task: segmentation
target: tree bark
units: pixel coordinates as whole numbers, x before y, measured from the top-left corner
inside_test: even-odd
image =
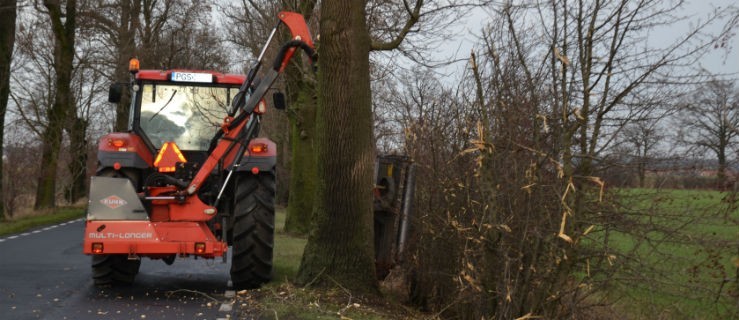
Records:
[[[136,56],[135,34],[139,24],[139,17],[141,10],[141,0],[121,0],[121,18],[118,33],[118,58],[115,71],[116,81],[127,84],[130,76],[128,68],[128,60]],[[123,132],[128,130],[129,111],[131,102],[130,90],[123,90],[121,100],[116,106],[115,132]]]
[[[53,104],[48,113],[48,123],[42,138],[42,165],[37,187],[35,209],[52,208],[56,205],[55,198],[58,155],[62,140],[63,129],[70,113],[74,111],[74,100],[72,96],[71,84],[74,55],[74,47],[76,23],[76,0],[67,0],[65,10],[63,14],[60,2],[48,0],[43,2],[51,21],[55,44],[54,53],[54,69],[56,74],[55,85],[56,90]]]
[[[77,116],[73,109],[68,122],[67,132],[69,133],[70,145],[70,154],[71,158],[68,167],[72,180],[65,190],[65,196],[67,201],[72,204],[87,195],[87,179],[88,141],[86,135],[86,131],[88,127],[88,120]]]
[[[296,159],[290,162],[289,194],[285,230],[292,233],[307,234],[310,229],[315,194],[316,174],[315,134],[316,104],[315,96],[316,89],[304,72],[298,70],[303,64],[297,63],[290,67],[286,76],[287,82],[286,87],[290,103],[289,118],[289,137],[291,158]],[[317,1],[312,0],[300,2],[299,8],[290,5],[289,1],[283,1],[283,7],[300,11],[308,23]]]
[[[365,1],[334,1],[322,1],[320,26],[321,34],[319,84],[317,122],[316,128],[318,181],[316,187],[316,202],[313,213],[314,226],[306,246],[298,276],[299,283],[332,286],[337,284],[358,293],[376,293],[378,289],[374,269],[372,230],[373,225],[371,200],[374,151],[369,69],[370,40],[365,17]]]
[[[17,3],[16,0],[0,0],[0,31],[0,60],[0,155],[3,155],[4,135],[4,121],[8,103],[8,99],[10,92],[10,68],[15,40],[15,31]],[[3,204],[0,204],[0,220],[4,215],[5,211],[4,204],[5,204],[2,186],[3,176],[3,162],[0,157],[0,200]]]
[[[287,214],[285,225],[285,230],[294,233],[307,234],[310,229],[314,200],[317,175],[316,168],[315,139],[316,103],[314,99],[315,87],[302,80],[298,84],[300,88],[297,99],[295,99],[294,108],[291,107],[290,126],[290,133],[291,153],[294,160],[291,161],[290,194],[288,201]]]

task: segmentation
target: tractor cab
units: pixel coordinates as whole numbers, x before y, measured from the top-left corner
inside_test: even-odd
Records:
[[[210,71],[176,70],[138,70],[138,60],[131,59],[130,69],[135,78],[132,89],[132,100],[129,122],[129,130],[138,134],[151,151],[160,151],[165,144],[174,143],[179,150],[197,157],[198,153],[202,154],[209,149],[214,134],[220,129],[232,103],[245,79],[243,75],[226,74]],[[111,85],[109,97],[110,102],[119,102],[122,88],[120,84]]]
[[[238,96],[245,79],[245,75],[227,74],[212,71],[192,70],[138,70],[139,62],[134,57],[128,66],[134,78],[129,88],[131,95],[128,134],[113,133],[101,139],[98,156],[99,168],[131,168],[128,178],[134,180],[134,185],[138,191],[147,186],[144,181],[150,171],[177,176],[183,180],[191,179],[199,167],[204,163],[219,137],[217,133],[223,130],[233,118],[228,115],[235,99],[247,99],[249,91],[244,91],[243,96]],[[275,143],[265,138],[251,139],[250,149],[256,150],[246,159],[256,165],[256,170],[272,170],[274,165],[274,153],[268,152]],[[113,84],[109,93],[109,102],[119,102],[123,87],[119,84]],[[266,112],[266,104],[262,99],[252,111],[258,116]],[[201,188],[203,192],[215,192],[206,188]],[[245,169],[251,170],[254,166]]]
[[[238,92],[238,87],[223,85],[215,85],[207,82],[195,84],[172,82],[150,81],[141,81],[139,94],[136,101],[133,121],[134,131],[140,132],[147,142],[158,149],[168,142],[174,142],[181,150],[196,151],[204,151],[208,149],[211,139],[226,116],[233,96]],[[211,78],[212,74],[204,73],[194,74],[208,76],[203,78]],[[170,72],[175,76],[182,72]]]

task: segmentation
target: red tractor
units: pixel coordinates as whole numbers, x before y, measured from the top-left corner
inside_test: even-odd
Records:
[[[176,257],[226,258],[228,247],[232,246],[231,279],[236,289],[257,287],[271,279],[273,248],[276,144],[266,138],[257,138],[262,114],[266,111],[265,94],[288,63],[297,49],[303,49],[315,63],[312,39],[302,15],[290,12],[280,12],[278,24],[273,30],[255,65],[247,76],[188,70],[139,70],[137,60],[131,59],[130,68],[133,75],[130,90],[132,98],[128,132],[107,134],[99,140],[97,173],[91,180],[83,253],[92,255],[92,273],[95,284],[131,284],[139,270],[141,258],[161,259],[170,265]],[[283,23],[292,32],[292,39],[281,47],[273,65],[256,81],[256,76],[262,65],[262,58],[277,29]],[[113,85],[108,99],[114,102],[120,99],[121,87]],[[275,95],[275,107],[284,107],[284,99]]]

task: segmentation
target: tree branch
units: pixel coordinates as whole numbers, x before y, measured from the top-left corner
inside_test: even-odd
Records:
[[[375,51],[385,51],[397,49],[412,29],[413,26],[420,20],[421,14],[421,9],[424,3],[424,0],[416,0],[414,8],[412,10],[410,7],[407,0],[403,0],[405,10],[409,15],[403,27],[396,36],[396,37],[389,41],[383,42],[373,39],[370,45],[370,50]]]

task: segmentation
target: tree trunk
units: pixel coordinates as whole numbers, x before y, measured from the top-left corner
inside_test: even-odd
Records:
[[[43,143],[41,161],[42,165],[40,170],[36,194],[35,209],[53,208],[56,204],[55,199],[58,158],[59,151],[62,139],[62,128],[64,120],[64,111],[59,103],[55,102],[48,115],[48,124],[44,131],[42,139]]]
[[[10,92],[10,67],[12,59],[12,55],[15,39],[15,30],[17,3],[16,0],[0,0],[0,31],[0,60],[0,155],[3,155],[4,135],[4,121],[8,103],[8,99]],[[0,202],[0,220],[4,215],[5,211],[4,204],[4,195],[2,187],[3,175],[3,162],[0,157]]]
[[[314,284],[330,286],[337,284],[358,293],[376,293],[378,289],[374,269],[372,230],[373,223],[371,195],[373,184],[372,176],[374,156],[373,133],[369,69],[370,40],[367,28],[363,1],[322,1],[320,27],[321,33],[319,85],[316,135],[317,169],[316,202],[313,213],[314,226],[306,246],[297,280],[303,284]]]
[[[74,101],[72,97],[71,84],[74,55],[74,48],[76,21],[76,0],[67,0],[65,12],[63,14],[59,1],[49,1],[43,1],[51,21],[54,38],[54,69],[56,74],[55,85],[56,90],[53,104],[48,113],[48,122],[43,135],[42,165],[37,187],[35,209],[51,208],[55,206],[55,197],[58,156],[62,138],[63,128],[70,112],[74,112]]]
[[[302,63],[293,63],[286,75],[286,86],[290,108],[288,112],[289,118],[289,135],[291,159],[290,166],[289,194],[285,230],[292,233],[307,234],[310,230],[313,206],[315,197],[316,171],[315,136],[316,102],[315,97],[316,91],[315,87],[305,73],[298,69],[302,67]],[[308,23],[316,4],[315,0],[302,1],[299,5],[292,1],[282,1],[282,6],[289,10],[301,12]]]
[[[141,11],[141,0],[121,0],[121,19],[118,32],[119,37],[118,46],[118,59],[115,71],[116,81],[122,83],[128,84],[130,75],[128,68],[128,63],[130,59],[136,56],[135,34],[139,24],[139,15]],[[116,106],[115,132],[123,132],[128,130],[129,111],[131,102],[130,90],[123,90],[120,102]]]
[[[722,141],[719,145],[719,149],[717,155],[718,160],[717,175],[717,189],[723,191],[726,187],[726,182],[727,178],[726,174],[727,162],[726,150],[729,144]]]
[[[68,166],[72,180],[65,192],[66,200],[72,205],[87,194],[87,171],[88,149],[88,143],[86,135],[86,131],[88,126],[88,122],[85,118],[78,117],[72,112],[70,118],[68,130],[70,139],[70,162]]]
[[[290,132],[291,152],[294,159],[291,163],[290,193],[285,224],[285,230],[289,232],[307,234],[309,230],[314,202],[316,179],[316,156],[314,148],[315,138],[316,104],[314,99],[315,87],[302,80],[296,101],[290,119]]]

